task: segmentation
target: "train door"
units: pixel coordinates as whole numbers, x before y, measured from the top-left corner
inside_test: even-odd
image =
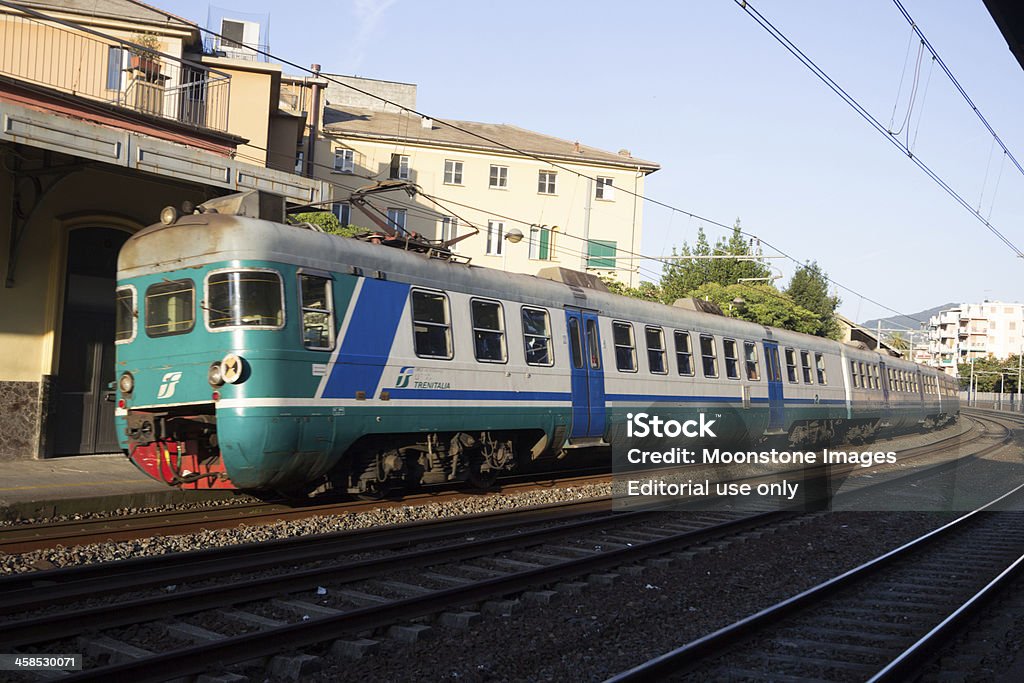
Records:
[[[768,431],[777,433],[784,430],[785,424],[783,387],[778,347],[777,342],[764,340],[763,344],[768,385],[769,413]]]
[[[566,309],[566,318],[570,350],[572,412],[572,430],[569,438],[602,437],[605,430],[605,393],[599,329],[596,313],[577,309]]]
[[[889,393],[890,389],[889,384],[889,380],[886,363],[884,361],[880,361],[879,367],[880,377],[880,383],[882,391],[883,401],[883,406],[888,409],[890,400]]]

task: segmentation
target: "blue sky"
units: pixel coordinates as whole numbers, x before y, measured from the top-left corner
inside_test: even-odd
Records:
[[[613,151],[623,148],[663,166],[647,180],[646,196],[722,223],[734,222],[801,260],[816,259],[835,280],[906,314],[950,301],[1020,300],[1024,263],[792,57],[731,0],[663,2],[514,2],[395,0],[317,1],[222,0],[217,7],[270,14],[270,51],[299,64],[321,63],[326,71],[418,84],[418,109],[439,118],[509,123]],[[892,0],[752,0],[755,7],[885,125],[896,108],[895,127],[904,119],[918,43]],[[1024,178],[1003,156],[972,112],[926,53],[921,68],[916,102],[907,128],[916,154],[1023,249]],[[1014,155],[1024,160],[1024,75],[980,0],[904,0],[905,7]],[[643,253],[660,257],[695,236],[700,221],[650,204],[645,207]],[[889,313],[842,290],[842,312],[858,321]],[[192,0],[163,0],[158,5],[203,24],[210,5]],[[794,265],[775,260],[787,277]],[[722,229],[704,226],[713,240]]]

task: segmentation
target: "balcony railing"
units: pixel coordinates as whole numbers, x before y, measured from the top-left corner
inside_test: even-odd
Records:
[[[18,14],[0,14],[0,75],[40,85],[65,93],[122,107],[146,114],[202,128],[226,132],[230,94],[230,75],[193,62],[188,61],[25,8]]]

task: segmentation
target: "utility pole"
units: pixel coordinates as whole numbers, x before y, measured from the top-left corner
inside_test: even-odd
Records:
[[[311,82],[311,91],[312,89],[311,102],[310,123],[306,154],[306,176],[311,178],[314,177],[315,162],[315,156],[317,133],[320,123],[320,103],[321,89],[320,72],[321,66],[318,64],[311,64],[311,70],[313,73],[313,79]]]

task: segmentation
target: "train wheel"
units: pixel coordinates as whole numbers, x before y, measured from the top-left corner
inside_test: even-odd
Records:
[[[491,489],[494,485],[498,476],[498,471],[494,469],[490,469],[483,471],[478,467],[473,467],[468,477],[468,482],[476,488],[483,490]]]

